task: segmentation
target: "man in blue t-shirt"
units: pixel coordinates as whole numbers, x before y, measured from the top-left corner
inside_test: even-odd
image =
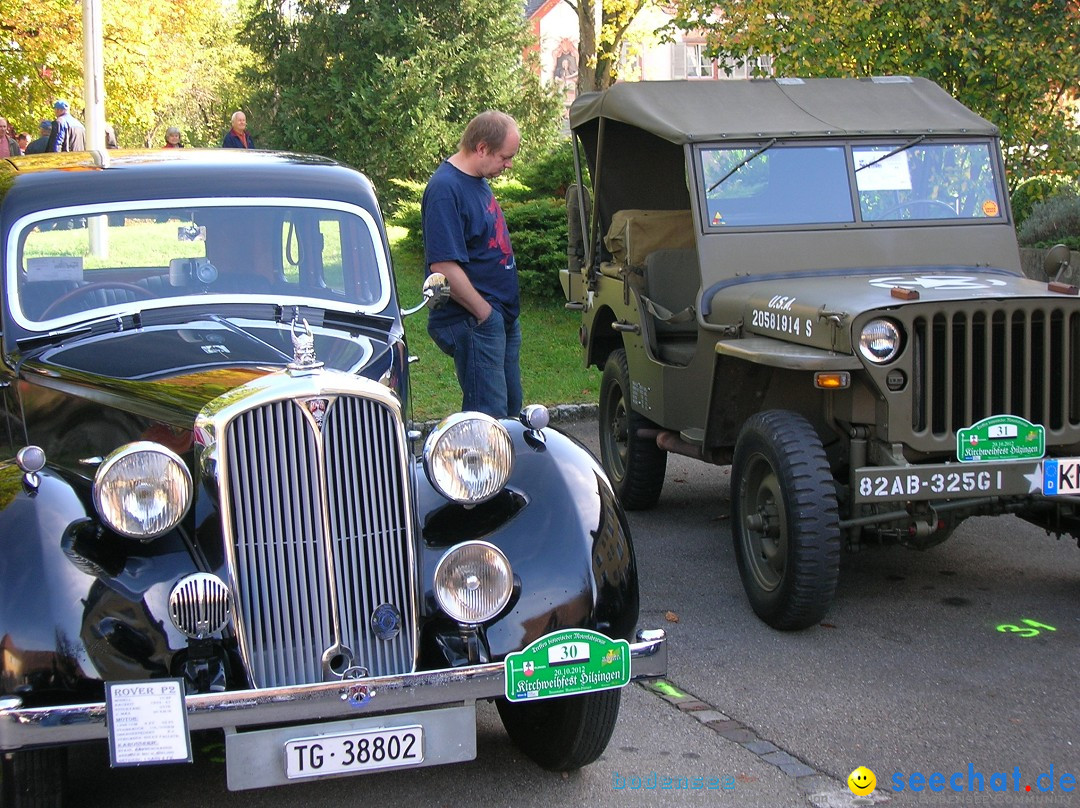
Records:
[[[466,127],[455,153],[440,165],[429,181],[422,199],[422,227],[428,273],[440,272],[450,280],[451,298],[444,307],[429,312],[428,333],[441,350],[454,358],[456,372],[463,395],[462,409],[483,412],[496,417],[515,417],[521,409],[519,294],[517,269],[504,217],[487,181],[510,167],[520,145],[520,134],[514,119],[502,112],[486,111],[475,117]]]

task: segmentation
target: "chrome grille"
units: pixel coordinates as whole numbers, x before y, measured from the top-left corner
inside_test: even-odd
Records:
[[[240,414],[230,422],[225,435],[233,556],[230,560],[237,593],[236,611],[242,650],[257,688],[326,681],[353,664],[364,667],[373,676],[413,670],[414,616],[405,469],[401,467],[405,436],[400,421],[391,410],[377,401],[355,396],[325,396],[326,410],[320,429],[302,400],[277,401]],[[389,603],[402,615],[401,630],[390,640],[375,637],[370,620],[377,607]]]
[[[912,431],[954,442],[956,431],[991,415],[1013,414],[1046,427],[1048,439],[1080,426],[1080,313],[1064,308],[1045,308],[1032,301],[1028,305],[976,308],[970,310],[925,312],[913,318],[910,331],[913,341],[911,356],[913,390]]]

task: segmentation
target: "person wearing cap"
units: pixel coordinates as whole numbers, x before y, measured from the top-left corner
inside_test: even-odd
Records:
[[[24,150],[24,154],[28,155],[45,153],[49,141],[52,128],[52,121],[48,120],[42,120],[39,126],[39,137],[29,143]]]
[[[178,127],[173,126],[167,128],[165,138],[166,142],[164,148],[182,148],[184,147],[181,141],[181,133]]]
[[[61,152],[85,151],[85,129],[82,123],[69,113],[69,103],[64,100],[57,100],[53,105],[56,115],[46,152]]]
[[[256,149],[253,137],[247,130],[247,124],[246,115],[241,111],[235,111],[231,117],[231,128],[224,136],[222,146],[224,148]]]

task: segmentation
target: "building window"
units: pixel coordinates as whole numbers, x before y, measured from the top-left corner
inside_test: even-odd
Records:
[[[706,53],[705,45],[701,43],[696,44],[686,43],[686,72],[687,78],[713,78],[713,61]]]

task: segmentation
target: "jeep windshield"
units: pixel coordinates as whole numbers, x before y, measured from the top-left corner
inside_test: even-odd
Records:
[[[378,226],[367,211],[344,203],[299,199],[190,199],[166,202],[118,203],[56,209],[26,216],[15,223],[8,244],[6,288],[14,320],[29,330],[58,329],[83,321],[149,309],[190,305],[211,306],[240,302],[341,307],[357,313],[382,311],[390,301],[389,267]]]
[[[696,168],[705,199],[706,224],[709,229],[803,225],[879,226],[883,223],[968,224],[982,220],[1004,221],[1003,186],[995,168],[989,141],[902,139],[854,143],[757,142],[700,146],[696,153]]]

